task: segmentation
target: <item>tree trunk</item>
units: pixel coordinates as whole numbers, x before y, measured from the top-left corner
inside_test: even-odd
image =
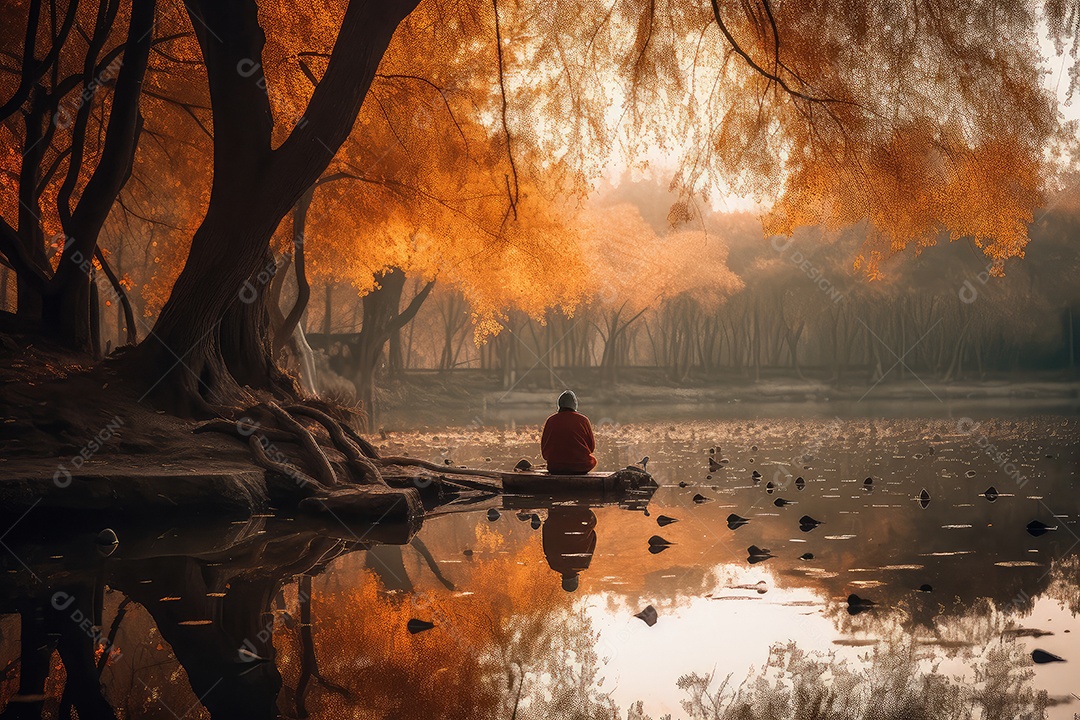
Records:
[[[213,112],[214,180],[206,216],[194,236],[188,259],[156,323],[153,339],[144,341],[130,357],[151,384],[157,402],[180,414],[213,414],[209,401],[240,381],[257,388],[273,388],[277,383],[267,328],[260,264],[265,261],[273,232],[286,214],[319,177],[350,132],[380,60],[398,23],[415,7],[415,0],[351,0],[327,66],[308,104],[304,124],[298,124],[280,147],[272,147],[273,121],[261,63],[265,39],[254,0],[194,0],[187,5],[206,66]],[[232,378],[231,371],[242,373],[243,378]]]
[[[405,273],[399,268],[393,267],[375,275],[376,287],[362,298],[363,319],[356,349],[357,354],[356,361],[357,373],[354,381],[362,404],[370,422],[374,422],[374,414],[376,410],[375,395],[375,376],[387,342],[392,335],[413,319],[433,287],[435,281],[430,281],[411,300],[408,307],[401,311],[401,300],[406,279]]]

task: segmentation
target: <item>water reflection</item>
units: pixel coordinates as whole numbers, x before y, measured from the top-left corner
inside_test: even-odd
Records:
[[[6,540],[12,549],[0,566],[0,652],[2,717],[83,717],[517,717],[688,717],[693,718],[856,717],[878,707],[885,717],[961,717],[972,708],[984,708],[986,717],[1071,717],[1068,693],[1080,691],[1069,671],[1079,658],[1080,563],[1074,534],[1076,440],[1059,440],[1050,465],[1040,444],[1017,433],[1011,445],[1033,480],[987,502],[987,465],[946,438],[927,454],[928,440],[880,432],[870,441],[845,427],[846,440],[802,463],[803,489],[787,488],[795,507],[778,508],[751,470],[774,478],[772,457],[791,458],[796,450],[763,432],[727,433],[724,468],[709,473],[707,448],[720,443],[693,426],[649,433],[619,450],[639,457],[647,451],[662,487],[652,495],[588,498],[509,496],[493,500],[499,513],[489,522],[486,505],[429,518],[423,528],[327,528],[285,518],[174,528],[118,529],[119,547],[104,557],[92,533]],[[532,440],[525,436],[496,446],[514,457]],[[1025,526],[1036,517],[1057,530],[1032,537]],[[1030,658],[1037,649],[1068,661],[1036,666]],[[652,554],[648,539],[661,531],[670,546]],[[658,613],[651,627],[634,616],[648,605]],[[771,554],[764,562],[749,563],[748,545]],[[934,499],[924,510],[915,499],[924,486]],[[872,602],[851,615],[851,594]],[[810,532],[799,531],[804,515],[820,524]],[[477,445],[476,454],[497,455],[494,445]],[[874,476],[873,493],[863,490],[868,473]]]
[[[542,542],[544,554],[550,568],[561,576],[561,587],[568,592],[573,592],[579,588],[578,575],[589,568],[596,545],[596,516],[591,508],[574,506],[557,506],[551,508],[542,525]]]

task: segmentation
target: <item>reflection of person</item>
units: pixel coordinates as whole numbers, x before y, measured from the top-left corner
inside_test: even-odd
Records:
[[[549,474],[580,474],[587,473],[595,467],[597,462],[592,453],[595,449],[595,441],[591,425],[587,417],[577,412],[578,404],[576,395],[571,390],[566,390],[558,397],[558,411],[547,419],[543,431],[541,442],[542,455],[547,462]]]
[[[554,506],[549,512],[542,529],[542,542],[544,553],[550,568],[562,576],[562,588],[568,592],[577,590],[579,574],[588,568],[596,545],[596,516],[589,507],[563,506]]]

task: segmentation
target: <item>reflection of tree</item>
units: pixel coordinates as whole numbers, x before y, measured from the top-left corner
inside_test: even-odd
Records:
[[[927,656],[910,638],[871,651],[864,664],[853,665],[832,655],[805,652],[792,643],[774,645],[764,666],[741,683],[733,683],[731,675],[719,681],[711,675],[686,674],[677,683],[690,697],[682,703],[686,714],[694,720],[751,720],[790,717],[806,720],[844,720],[867,717],[882,720],[924,718],[945,719],[994,718],[1042,718],[1048,705],[1047,693],[1030,687],[1033,674],[1026,653],[1016,643],[1001,641],[972,666],[972,678],[956,679],[941,673],[936,664],[927,665]],[[630,712],[631,719],[646,720],[640,702]]]
[[[596,636],[587,617],[573,606],[574,597],[561,591],[556,578],[548,571],[538,537],[514,554],[500,554],[502,538],[481,528],[467,595],[417,585],[413,591],[389,590],[373,568],[360,569],[350,585],[333,589],[318,578],[313,595],[314,641],[322,674],[332,682],[341,684],[344,692],[326,692],[316,683],[307,688],[307,709],[315,716],[359,708],[381,717],[514,717],[521,719],[556,717],[611,717],[611,703],[598,693]],[[280,632],[276,640],[279,664],[286,686],[295,686],[303,670],[296,633]],[[435,628],[412,636],[405,628],[411,617],[434,622]]]
[[[1050,584],[1044,595],[1057,601],[1069,609],[1074,616],[1080,614],[1080,556],[1072,555],[1054,563],[1050,572]]]

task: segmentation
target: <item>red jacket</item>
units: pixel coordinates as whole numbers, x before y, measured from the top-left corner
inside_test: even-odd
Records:
[[[595,467],[597,462],[592,453],[595,449],[595,441],[591,425],[587,417],[572,410],[562,410],[548,417],[544,427],[541,442],[542,457],[547,461],[549,473],[564,474],[587,473]]]

